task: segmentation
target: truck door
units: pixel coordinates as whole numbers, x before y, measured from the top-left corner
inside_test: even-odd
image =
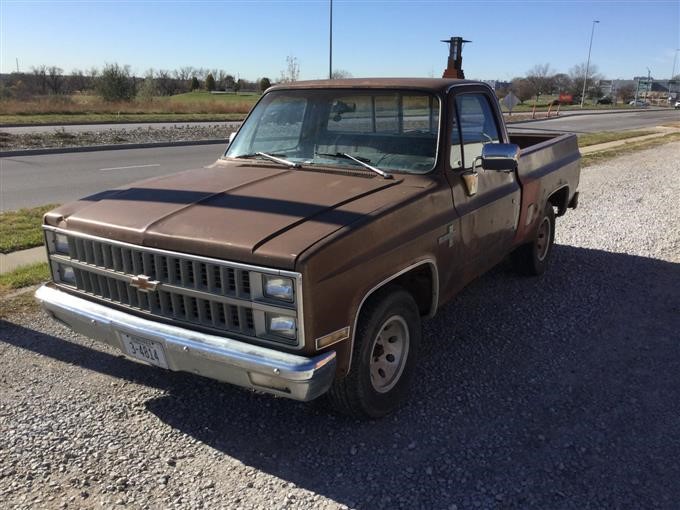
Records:
[[[449,103],[449,112],[451,140],[447,173],[452,190],[454,205],[461,219],[461,239],[467,254],[465,275],[472,277],[485,271],[500,261],[510,250],[519,215],[520,201],[520,188],[515,174],[495,171],[484,171],[475,161],[481,154],[483,145],[489,143],[503,143],[505,136],[502,122],[498,118],[497,102],[483,86],[452,91]],[[478,174],[476,193],[472,194],[463,179],[462,174],[472,169],[474,164]]]

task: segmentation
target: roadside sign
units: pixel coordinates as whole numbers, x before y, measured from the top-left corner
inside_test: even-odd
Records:
[[[520,101],[512,92],[510,92],[503,98],[502,103],[511,112],[514,107],[521,102]]]

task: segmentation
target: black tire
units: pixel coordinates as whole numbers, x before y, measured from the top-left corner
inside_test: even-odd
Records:
[[[547,268],[552,251],[554,242],[555,228],[555,214],[553,205],[548,202],[542,215],[539,221],[534,240],[519,247],[513,252],[511,256],[514,267],[521,274],[529,276],[538,276],[543,274]]]
[[[418,308],[411,294],[396,286],[391,286],[378,294],[370,298],[363,307],[356,331],[350,371],[344,378],[335,381],[326,396],[327,403],[338,412],[358,418],[379,418],[392,412],[404,401],[408,393],[416,362],[421,336],[421,322]],[[406,351],[399,360],[387,349],[397,349],[400,335],[406,335]],[[386,370],[380,375],[382,365]],[[392,362],[388,361],[391,354]],[[383,345],[390,346],[386,349]]]

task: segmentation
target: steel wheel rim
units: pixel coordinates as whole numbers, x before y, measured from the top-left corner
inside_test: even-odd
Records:
[[[548,217],[544,217],[539,227],[536,240],[537,258],[542,262],[546,258],[548,251],[550,243],[551,229],[550,221]]]
[[[388,318],[381,326],[378,333],[372,342],[369,367],[370,377],[373,388],[380,393],[385,393],[391,390],[398,382],[404,369],[410,346],[410,335],[408,325],[403,317],[395,315]]]

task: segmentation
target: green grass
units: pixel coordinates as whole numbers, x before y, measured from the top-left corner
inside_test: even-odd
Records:
[[[0,296],[4,293],[20,288],[39,284],[50,279],[50,274],[47,262],[41,262],[39,263],[22,266],[8,273],[0,275]]]
[[[630,153],[663,145],[671,142],[680,141],[680,133],[673,133],[664,136],[636,142],[632,142],[628,144],[608,150],[591,153],[583,156],[581,160],[582,167],[586,167],[612,159]]]
[[[585,133],[578,136],[578,142],[580,147],[584,147],[604,143],[631,138],[653,134],[656,132],[654,131],[625,131],[621,132],[607,132]]]
[[[57,206],[53,204],[34,208],[3,212],[0,215],[0,253],[8,253],[20,250],[39,246],[43,244],[42,223],[42,218],[44,214]]]
[[[231,93],[212,94],[205,91],[195,91],[186,93],[174,95],[169,97],[170,102],[205,102],[228,103],[250,103],[252,106],[262,95],[255,93],[241,93],[237,94]]]
[[[6,115],[0,114],[0,130],[2,125],[39,125],[62,124],[107,123],[152,122],[201,122],[242,121],[245,117],[246,113],[139,113],[119,114],[101,113],[81,113],[65,114],[20,114]]]

